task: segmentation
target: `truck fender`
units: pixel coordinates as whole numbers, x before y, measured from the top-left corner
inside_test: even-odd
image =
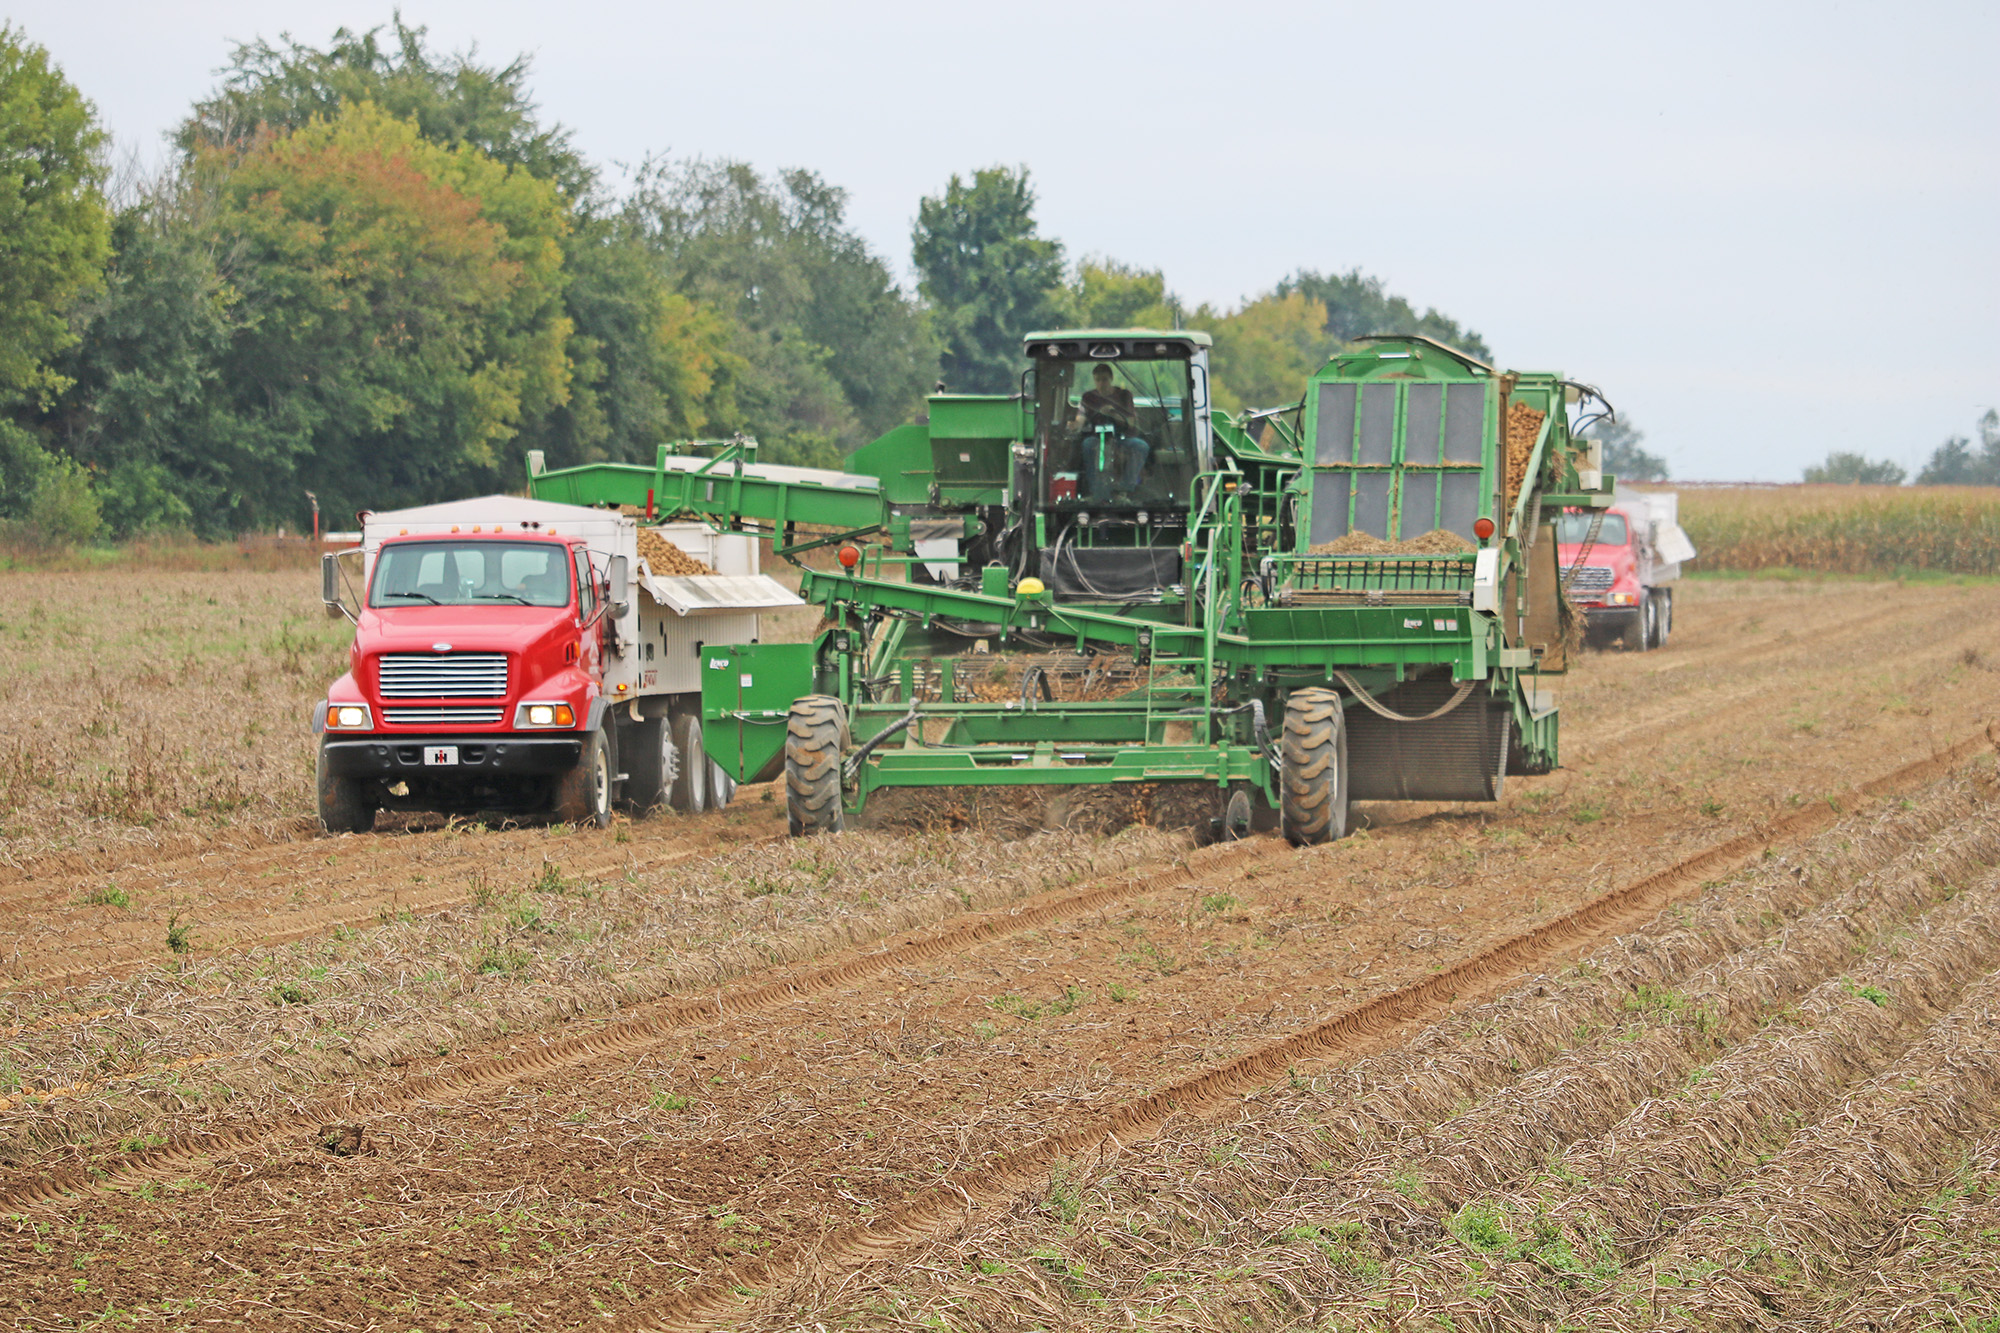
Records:
[[[608,702],[604,696],[600,695],[592,700],[587,716],[585,735],[594,732],[604,725],[605,715],[608,709]]]

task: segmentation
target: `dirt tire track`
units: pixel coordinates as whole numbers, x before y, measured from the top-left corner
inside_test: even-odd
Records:
[[[448,1073],[421,1077],[369,1098],[350,1093],[301,1106],[284,1120],[263,1120],[210,1136],[183,1139],[83,1171],[67,1171],[0,1190],[0,1213],[61,1199],[138,1177],[178,1172],[194,1161],[237,1151],[331,1120],[382,1115],[422,1102],[459,1097],[520,1079],[639,1050],[695,1023],[718,1016],[737,1015],[775,1008],[815,993],[837,989],[904,967],[942,958],[1003,937],[1038,929],[1130,898],[1191,883],[1200,875],[1288,852],[1278,840],[1259,839],[1193,850],[1147,875],[1142,866],[1104,877],[1090,887],[1043,894],[1011,909],[982,913],[831,963],[772,969],[707,998],[639,1001],[655,1012],[616,1019],[593,1033],[554,1039],[534,1050],[466,1062]]]
[[[786,1253],[748,1261],[618,1327],[634,1333],[691,1333],[740,1315],[755,1302],[737,1293],[772,1289],[813,1267],[854,1269],[963,1223],[974,1208],[1009,1200],[1036,1186],[1061,1159],[1120,1152],[1124,1145],[1155,1136],[1175,1114],[1195,1113],[1275,1081],[1292,1063],[1354,1057],[1386,1043],[1411,1024],[1441,1017],[1465,998],[1493,993],[1528,970],[1656,914],[1719,873],[1731,871],[1773,845],[1807,837],[1839,818],[1826,804],[1816,804],[1590,900],[1572,911],[1486,948],[1425,980],[1388,992],[1234,1059],[1197,1073],[1079,1126],[1040,1139],[992,1168],[928,1191],[867,1224],[846,1227]],[[1846,795],[1857,802],[1893,795],[1933,780],[2000,740],[1989,727],[1943,751],[1851,788]]]

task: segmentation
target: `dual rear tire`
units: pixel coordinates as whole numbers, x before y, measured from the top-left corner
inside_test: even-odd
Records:
[[[700,715],[687,711],[626,723],[621,729],[625,748],[629,753],[624,791],[625,802],[640,813],[662,806],[682,813],[695,814],[727,806],[737,785],[705,752]]]

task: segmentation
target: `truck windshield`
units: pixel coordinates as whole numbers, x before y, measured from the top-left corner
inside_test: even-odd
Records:
[[[1053,504],[1185,504],[1203,462],[1197,458],[1188,361],[1177,359],[1044,362],[1036,367],[1036,401],[1044,501]]]
[[[1560,545],[1579,545],[1588,538],[1593,516],[1587,513],[1570,512],[1561,514],[1557,520],[1557,539]],[[1628,543],[1628,528],[1624,516],[1606,513],[1603,517],[1596,540],[1598,545],[1623,546]]]
[[[420,605],[524,605],[548,607],[568,606],[573,584],[567,547],[545,542],[448,542],[404,542],[384,547],[377,559],[369,603],[373,607]]]

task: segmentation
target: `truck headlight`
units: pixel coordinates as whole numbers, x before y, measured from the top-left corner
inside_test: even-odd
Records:
[[[515,719],[515,729],[554,728],[573,728],[575,724],[575,714],[570,704],[557,702],[524,702],[517,707]]]
[[[372,720],[370,710],[366,704],[330,704],[326,717],[326,730],[372,730]]]
[[[1606,600],[1612,605],[1628,606],[1635,603],[1635,594],[1628,592],[1611,592]]]

